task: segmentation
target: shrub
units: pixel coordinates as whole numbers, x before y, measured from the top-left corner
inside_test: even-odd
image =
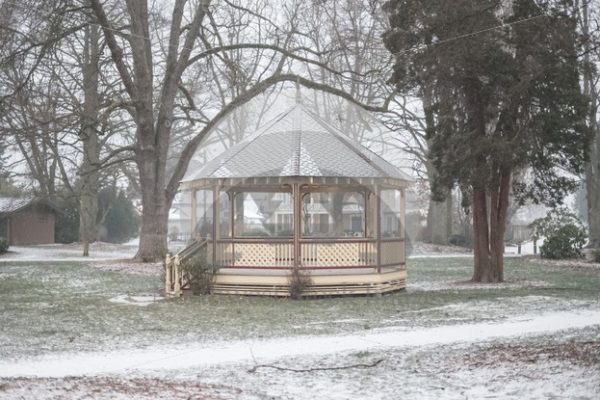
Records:
[[[309,273],[303,271],[298,267],[294,267],[291,272],[289,279],[289,293],[291,298],[296,300],[301,299],[306,288],[312,284],[312,280]]]
[[[5,238],[4,237],[0,237],[0,254],[6,253],[8,251],[9,245],[8,240]]]
[[[187,276],[190,287],[193,294],[200,294],[202,295],[211,293],[218,268],[207,261],[206,252],[202,252],[186,260],[181,263],[181,269],[183,274]]]
[[[586,234],[584,230],[573,224],[568,224],[561,227],[552,235],[546,238],[545,242],[540,248],[540,254],[542,258],[556,259],[575,258],[580,258],[582,255],[581,250],[586,240]]]
[[[573,258],[577,258],[581,257],[581,250],[585,242],[587,236],[587,232],[581,221],[574,214],[563,208],[550,211],[546,217],[535,220],[530,226],[533,230],[533,238],[536,240],[541,237],[545,237],[545,242],[540,248],[540,254],[542,258],[558,259]]]
[[[466,236],[459,234],[453,234],[449,237],[448,242],[449,244],[462,247],[470,247],[471,244]]]
[[[600,249],[597,249],[593,251],[593,262],[598,263],[600,263]]]

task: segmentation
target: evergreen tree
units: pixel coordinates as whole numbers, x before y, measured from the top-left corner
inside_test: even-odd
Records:
[[[384,37],[385,45],[396,58],[392,81],[400,92],[422,96],[424,87],[432,91],[436,127],[427,141],[431,143],[429,156],[439,172],[433,186],[433,195],[442,196],[445,189],[457,184],[469,197],[473,214],[474,248],[474,282],[494,282],[503,281],[503,254],[508,202],[511,183],[519,199],[532,198],[550,205],[559,204],[565,194],[576,188],[576,182],[556,170],[558,166],[576,173],[582,172],[589,135],[584,123],[587,107],[586,98],[580,93],[576,27],[571,0],[515,0],[511,3],[495,0],[391,0],[386,3],[390,26]],[[529,167],[534,177],[531,183],[513,180],[513,171]]]
[[[102,189],[99,195],[99,223],[102,228],[99,236],[101,240],[113,243],[122,243],[138,235],[139,231],[139,217],[131,201],[128,199],[123,191],[118,191],[113,187]]]

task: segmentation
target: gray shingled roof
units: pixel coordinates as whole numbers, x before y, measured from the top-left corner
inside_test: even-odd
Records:
[[[0,214],[9,214],[17,211],[27,206],[32,202],[33,198],[24,198],[4,197],[0,197]]]
[[[188,174],[185,181],[216,178],[288,177],[339,177],[362,178],[390,178],[406,181],[412,181],[412,179],[369,149],[354,141],[310,111],[302,104],[297,104],[289,110],[283,113],[263,129],[229,149],[203,166],[197,172]]]

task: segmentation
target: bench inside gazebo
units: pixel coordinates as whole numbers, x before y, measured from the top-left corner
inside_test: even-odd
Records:
[[[187,287],[187,280],[180,267],[181,263],[199,252],[205,253],[209,263],[219,268],[213,286],[213,293],[288,296],[291,272],[295,269],[310,277],[310,283],[304,290],[303,295],[375,294],[403,289],[406,283],[404,215],[405,211],[405,188],[412,182],[409,177],[380,157],[330,125],[299,102],[255,134],[230,148],[184,180],[181,188],[191,192],[193,243],[176,255],[167,257],[166,293],[179,296]]]

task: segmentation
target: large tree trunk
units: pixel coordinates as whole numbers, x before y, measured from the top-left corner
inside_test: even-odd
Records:
[[[452,208],[453,204],[451,195],[449,193],[445,200],[440,203],[430,199],[427,218],[427,226],[425,234],[425,241],[435,244],[445,245],[449,243],[449,239],[452,233]]]
[[[99,30],[97,25],[87,25],[85,34],[83,71],[84,95],[83,114],[81,118],[81,136],[83,144],[83,159],[80,169],[80,184],[79,203],[80,223],[79,232],[80,240],[83,244],[83,256],[89,256],[89,245],[96,240],[97,230],[99,171],[99,159],[100,147],[98,139],[98,118],[99,100],[98,87],[99,73],[98,69],[99,55]]]
[[[592,66],[593,64],[590,59],[591,45],[589,41],[586,40],[583,72],[584,94],[590,98],[590,107],[588,119],[588,125],[592,132],[593,138],[589,148],[589,160],[586,165],[585,178],[587,193],[587,202],[589,233],[589,243],[588,248],[596,249],[600,248],[600,130],[597,119],[598,105],[598,99],[599,95],[595,88],[595,82],[597,75]],[[589,15],[590,11],[587,2],[582,6],[582,29],[585,36],[589,36],[590,26]]]
[[[511,171],[508,167],[495,166],[489,166],[485,158],[480,155],[474,167],[483,171],[489,169],[494,174],[494,178],[488,182],[484,179],[474,178],[472,200],[473,218],[474,254],[474,266],[473,281],[490,283],[503,281],[504,234],[505,234],[511,175]],[[476,139],[485,138],[486,130],[485,106],[479,80],[475,78],[466,81],[468,120],[469,126],[473,133],[473,152],[478,152],[477,146],[484,145]]]
[[[589,243],[588,248],[599,249],[600,247],[600,138],[598,134],[596,136],[595,143],[591,146],[595,148],[595,159],[590,158],[586,170],[587,203],[589,230]]]
[[[451,190],[447,190],[445,194],[445,201],[436,201],[430,199],[427,218],[427,225],[424,237],[425,241],[436,244],[447,244],[452,233],[452,195]],[[433,96],[433,91],[431,85],[425,85],[423,89],[423,99],[422,99],[425,117],[426,139],[428,148],[432,147],[432,140],[436,133],[436,127]],[[438,171],[431,160],[427,160],[425,164],[428,179],[431,185],[436,178]]]
[[[164,187],[164,180],[155,172],[159,169],[157,157],[149,153],[155,153],[152,149],[148,149],[147,153],[138,160],[138,166],[140,170],[140,177],[142,192],[142,203],[143,207],[139,249],[135,258],[144,262],[153,262],[161,260],[167,252],[168,214],[172,200],[167,198]]]
[[[511,176],[511,171],[507,169],[502,169],[492,189],[488,191],[480,189],[473,191],[473,214],[474,220],[473,224],[474,238],[474,272],[472,280],[476,282],[485,282],[489,283],[502,282],[504,278],[503,274],[504,240],[506,228]]]

